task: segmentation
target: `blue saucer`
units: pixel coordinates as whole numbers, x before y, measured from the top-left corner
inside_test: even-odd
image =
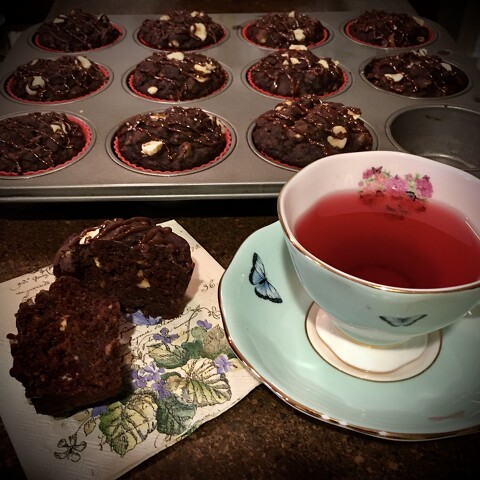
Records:
[[[268,387],[283,400],[296,409],[325,422],[372,436],[395,440],[429,440],[480,432],[480,307],[475,308],[469,316],[444,330],[441,351],[432,366],[418,376],[404,380],[384,383],[360,379],[349,375],[331,366],[313,348],[306,334],[306,318],[312,301],[298,281],[285,244],[280,226],[277,222],[252,234],[242,245],[222,277],[219,292],[219,297],[225,330],[230,344],[241,361]]]

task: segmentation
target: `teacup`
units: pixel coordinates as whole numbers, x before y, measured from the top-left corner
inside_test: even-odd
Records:
[[[307,325],[307,332],[313,345],[326,360],[348,373],[373,380],[396,380],[410,377],[423,371],[435,360],[441,346],[441,330],[462,318],[480,301],[480,180],[462,170],[415,155],[390,151],[373,151],[334,155],[320,159],[298,172],[285,184],[278,197],[278,214],[291,258],[300,281],[314,302]]]

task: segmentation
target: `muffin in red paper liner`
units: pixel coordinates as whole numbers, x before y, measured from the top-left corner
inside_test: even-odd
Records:
[[[294,100],[288,99],[257,117],[251,129],[250,135],[251,145],[258,154],[271,162],[281,166],[293,169],[300,169],[318,159],[334,154],[361,151],[372,150],[374,146],[374,139],[372,134],[360,117],[361,113],[360,109],[335,102],[324,102],[320,96],[306,95]]]
[[[405,96],[419,98],[434,98],[454,95],[465,90],[469,84],[469,78],[460,68],[443,60],[439,55],[429,55],[426,49],[421,49],[417,51],[407,51],[395,55],[372,58],[363,69],[363,77],[373,85],[385,91]]]
[[[212,20],[210,16],[202,11],[195,11],[177,10],[172,12],[163,14],[158,19],[145,19],[139,29],[137,36],[140,43],[148,47],[160,50],[175,51],[190,51],[214,46],[223,41],[227,35],[226,31],[223,26]]]
[[[80,159],[87,151],[91,145],[93,133],[90,127],[83,121],[76,117],[60,112],[34,112],[15,116],[3,117],[0,122],[0,177],[15,178],[38,175],[49,173],[66,166]]]
[[[288,50],[280,50],[268,55],[256,63],[247,70],[247,81],[251,87],[263,94],[280,98],[295,98],[309,94],[325,97],[340,93],[347,87],[348,79],[346,72],[339,66],[339,62],[327,57],[319,57],[302,45],[291,45]]]
[[[347,36],[354,41],[370,46],[385,48],[393,48],[416,47],[428,44],[434,39],[434,33],[429,27],[425,25],[424,20],[405,13],[394,13],[381,10],[368,10],[357,17],[347,22],[344,29]]]
[[[147,99],[162,101],[187,101],[207,97],[225,88],[228,80],[228,74],[219,62],[202,54],[194,52],[159,52],[151,55],[138,64],[127,77],[127,85],[133,93]]]
[[[35,59],[18,67],[7,79],[5,89],[8,95],[18,101],[30,103],[58,103],[81,99],[99,92],[106,87],[110,79],[110,75],[107,69],[90,60],[82,55],[74,56],[67,55],[52,59]]]
[[[61,14],[56,17],[41,24],[34,36],[33,42],[37,47],[47,51],[60,52],[75,52],[95,50],[113,45],[123,38],[123,33],[120,27],[112,23],[108,17],[103,14],[96,16],[78,9],[73,9],[69,14]]]
[[[232,144],[232,133],[223,121],[197,107],[187,108],[173,106],[163,111],[149,112],[136,115],[124,122],[115,132],[112,138],[112,149],[115,156],[122,164],[130,168],[143,173],[160,174],[177,174],[194,172],[211,166],[224,159],[228,153]]]
[[[248,42],[257,46],[275,49],[285,49],[292,45],[304,45],[308,47],[321,46],[329,37],[328,31],[318,19],[297,11],[267,14],[246,24],[241,31],[242,37]]]

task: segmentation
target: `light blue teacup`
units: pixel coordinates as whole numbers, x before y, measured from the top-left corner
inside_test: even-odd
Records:
[[[373,372],[382,379],[393,380],[407,378],[424,370],[435,360],[441,346],[441,330],[464,317],[480,302],[480,180],[463,171],[429,159],[404,153],[387,151],[375,151],[333,155],[318,160],[295,174],[281,190],[278,201],[278,214],[292,261],[301,283],[315,303],[312,307],[309,336],[313,344],[326,360],[343,370],[365,378],[365,372]],[[465,282],[457,285],[424,287],[389,285],[343,271],[311,253],[298,238],[299,219],[321,199],[328,195],[346,191],[360,197],[364,203],[375,202],[380,198],[386,207],[385,215],[393,214],[410,215],[409,210],[420,211],[419,218],[440,202],[454,209],[467,225],[469,240],[476,248],[476,254],[471,257],[475,273]],[[418,252],[425,252],[432,247],[429,239],[418,245]],[[339,232],[320,230],[316,236],[331,236]],[[361,248],[354,241],[349,244],[351,249]],[[342,249],[340,235],[337,248]],[[337,256],[348,253],[339,251]]]

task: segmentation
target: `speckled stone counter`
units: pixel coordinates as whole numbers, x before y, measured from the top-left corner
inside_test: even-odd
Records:
[[[235,406],[217,418],[208,422],[183,440],[159,453],[124,475],[123,479],[169,478],[174,479],[308,479],[425,479],[478,478],[480,474],[480,434],[423,442],[395,442],[367,436],[321,422],[293,409],[261,384]],[[50,263],[57,248],[69,235],[109,218],[145,215],[160,221],[174,219],[190,233],[224,268],[228,266],[240,245],[253,232],[276,221],[276,200],[264,200],[187,202],[183,203],[144,203],[136,202],[21,205],[0,205],[0,282],[33,271]],[[155,13],[179,7],[191,8],[196,2],[169,2],[168,7],[160,2],[104,2],[67,2],[55,2],[51,12],[52,16],[74,6],[112,13]],[[0,423],[0,477],[4,479],[24,478],[23,472],[4,428]],[[306,11],[349,9],[355,2],[327,2],[301,1],[296,8]],[[200,6],[207,11],[245,11],[245,6],[237,2],[222,2],[206,1]],[[285,10],[291,2],[262,1],[251,5],[254,11]],[[368,6],[377,7],[385,2],[358,2],[357,8]]]

